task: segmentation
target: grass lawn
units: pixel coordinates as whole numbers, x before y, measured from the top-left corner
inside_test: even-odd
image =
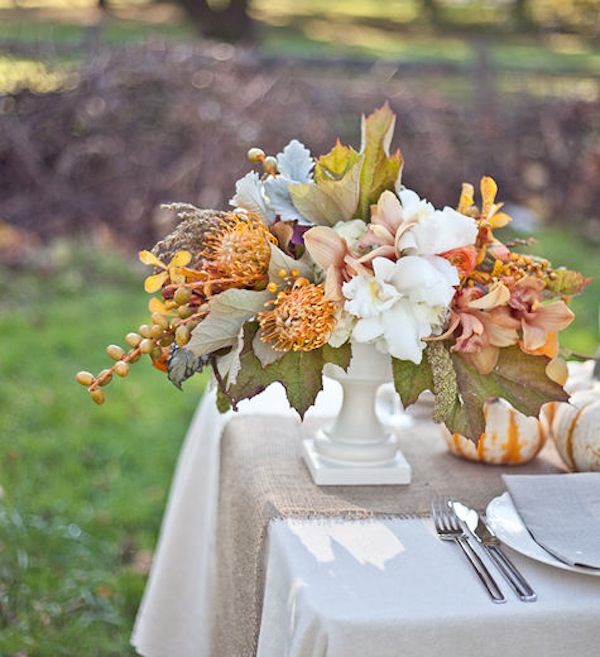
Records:
[[[72,379],[78,369],[100,370],[107,361],[102,348],[108,343],[121,341],[123,335],[146,319],[146,297],[141,288],[144,272],[127,268],[121,259],[83,249],[75,251],[58,246],[53,252],[53,275],[15,274],[0,269],[0,281],[5,292],[0,301],[0,482],[3,491],[0,502],[0,655],[36,657],[120,657],[135,653],[127,646],[134,616],[141,597],[150,556],[156,538],[175,459],[205,381],[200,379],[188,382],[184,393],[177,391],[145,361],[135,365],[127,381],[114,381],[107,389],[108,402],[100,409]],[[597,277],[586,293],[575,301],[576,323],[567,333],[565,344],[577,350],[592,352],[599,342],[597,318],[600,301],[600,262],[597,249],[562,231],[543,231],[539,243],[545,255]]]
[[[185,393],[179,392],[145,361],[135,365],[127,381],[115,381],[106,392],[109,400],[102,409],[91,402],[84,389],[72,380],[78,369],[97,371],[107,363],[103,345],[122,341],[123,335],[146,319],[146,298],[140,287],[144,272],[127,270],[119,260],[82,251],[78,256],[66,251],[60,257],[67,259],[56,276],[0,274],[4,293],[0,305],[0,483],[4,492],[0,504],[0,655],[38,657],[122,656],[135,653],[127,646],[133,618],[142,593],[150,552],[154,545],[176,456],[204,384],[201,380],[188,382]]]

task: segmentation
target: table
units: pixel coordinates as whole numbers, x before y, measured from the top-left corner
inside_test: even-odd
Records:
[[[502,607],[490,604],[452,546],[441,543],[431,536],[431,526],[421,519],[372,519],[360,523],[330,518],[313,521],[281,520],[270,522],[264,553],[265,572],[262,620],[258,640],[258,657],[358,657],[398,655],[434,657],[438,654],[463,655],[476,645],[480,655],[570,655],[583,657],[597,653],[600,637],[600,579],[566,573],[516,557],[540,592],[540,601],[529,606],[512,599]],[[189,432],[178,466],[149,582],[136,622],[132,643],[144,657],[215,657],[210,645],[215,623],[216,574],[219,570],[216,548],[220,449],[220,437],[231,416],[218,416],[210,393],[203,399]],[[243,414],[291,416],[282,390],[275,385],[240,409]],[[315,416],[337,410],[341,394],[334,382],[328,382],[311,415]],[[470,466],[455,460],[456,468]]]

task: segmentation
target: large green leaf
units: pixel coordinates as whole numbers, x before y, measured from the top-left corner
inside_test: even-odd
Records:
[[[220,392],[219,409],[225,409],[230,402],[237,403],[243,399],[249,399],[260,393],[272,383],[278,381],[284,386],[289,401],[302,417],[314,402],[318,393],[322,388],[322,370],[325,363],[333,363],[346,370],[350,364],[351,350],[349,343],[337,349],[327,346],[308,352],[299,351],[287,353],[278,361],[263,368],[252,350],[252,342],[256,326],[249,326],[246,335],[246,346],[241,356],[241,367],[235,384],[229,387],[226,395]]]
[[[476,442],[484,431],[485,423],[483,412],[483,405],[486,400],[497,397],[504,398],[518,410],[529,416],[537,416],[542,405],[549,401],[565,401],[569,399],[562,387],[548,378],[545,371],[549,360],[545,357],[525,354],[519,346],[501,349],[497,365],[491,373],[486,375],[480,374],[468,360],[459,354],[451,354],[454,366],[459,393],[456,397],[454,405],[444,422],[450,431],[459,433]]]
[[[359,217],[368,220],[370,212],[370,206],[376,202],[383,191],[394,189],[401,175],[403,160],[399,149],[391,156],[389,150],[395,124],[395,115],[386,102],[382,107],[362,119],[362,139],[361,152],[363,158],[360,176],[360,184]]]
[[[301,214],[315,224],[332,226],[339,221],[349,220],[355,218],[359,197],[359,184],[361,173],[361,162],[357,161],[339,180],[321,180],[315,183],[306,183],[290,184],[289,188],[294,204]]]
[[[392,366],[394,382],[396,390],[400,396],[404,409],[415,403],[422,392],[426,390],[433,390],[433,381],[431,369],[425,352],[423,358],[421,363],[417,365],[409,361],[392,358]]]

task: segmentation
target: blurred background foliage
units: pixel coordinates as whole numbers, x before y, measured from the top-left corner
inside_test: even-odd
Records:
[[[565,335],[565,346],[589,354],[597,350],[600,281],[600,0],[181,0],[170,2],[135,0],[0,0],[0,285],[0,519],[0,655],[13,657],[133,654],[128,639],[147,573],[176,456],[205,381],[191,381],[183,395],[144,363],[135,367],[127,383],[115,384],[103,410],[93,407],[71,377],[79,369],[101,370],[106,360],[102,349],[147,319],[142,269],[134,263],[136,249],[149,246],[171,226],[158,206],[165,201],[188,201],[204,207],[225,207],[238,177],[248,169],[245,151],[255,144],[274,154],[294,135],[321,153],[338,137],[358,143],[358,116],[388,99],[398,115],[396,142],[404,151],[406,183],[439,204],[455,204],[462,181],[493,175],[515,220],[511,231],[520,238],[534,234],[539,243],[530,249],[597,279],[573,305],[578,319]]]

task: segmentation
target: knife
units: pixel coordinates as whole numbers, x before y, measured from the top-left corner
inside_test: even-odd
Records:
[[[524,577],[500,547],[500,541],[489,526],[478,512],[459,502],[453,502],[452,504],[459,518],[475,538],[483,547],[497,568],[520,600],[527,602],[537,601],[536,593]]]

